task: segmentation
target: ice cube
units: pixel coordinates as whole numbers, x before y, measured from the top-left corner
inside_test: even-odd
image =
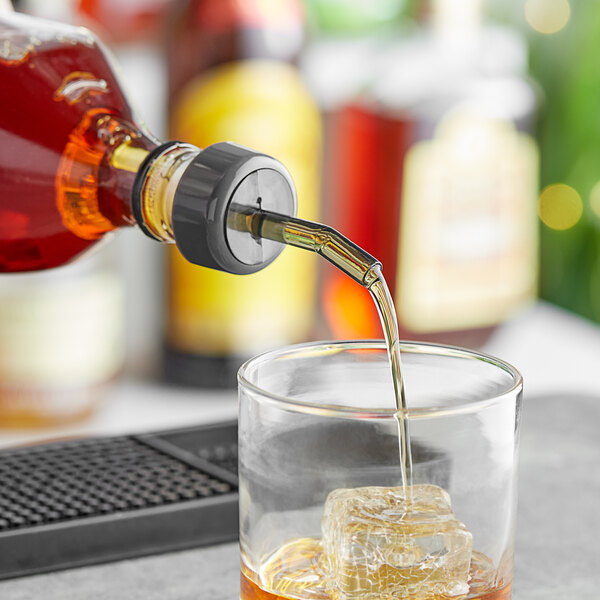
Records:
[[[422,600],[432,598],[455,598],[467,593],[472,544],[472,535],[463,524],[454,518],[448,493],[435,485],[415,485],[407,489],[408,500],[402,487],[367,487],[335,490],[327,497],[322,522],[323,548],[323,567],[326,573],[326,588],[333,600],[395,600],[399,599]]]
[[[322,557],[322,547],[321,540],[314,538],[296,538],[288,542],[278,549],[260,568],[259,577],[262,588],[270,592],[278,597],[295,598],[306,600],[331,600],[324,586],[324,575],[320,564]]]

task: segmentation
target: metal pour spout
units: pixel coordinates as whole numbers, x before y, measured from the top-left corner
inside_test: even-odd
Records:
[[[228,209],[227,227],[234,230],[250,233],[256,240],[265,239],[313,251],[319,254],[363,286],[369,288],[378,277],[377,272],[382,267],[379,261],[334,229],[325,225],[274,212],[233,204]]]

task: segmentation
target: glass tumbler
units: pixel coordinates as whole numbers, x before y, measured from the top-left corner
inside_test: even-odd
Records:
[[[511,595],[516,499],[516,482],[522,378],[517,370],[501,360],[468,350],[430,344],[400,344],[412,458],[412,487],[403,487],[399,459],[398,420],[387,353],[382,341],[308,343],[267,353],[248,361],[239,371],[239,465],[241,573],[241,600],[364,600],[480,598],[487,600],[509,600]]]

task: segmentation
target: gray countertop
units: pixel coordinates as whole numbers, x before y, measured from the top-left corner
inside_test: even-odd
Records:
[[[522,419],[519,490],[516,543],[514,600],[596,600],[600,586],[600,465],[600,397],[572,395],[567,392],[557,395],[525,398]]]
[[[600,504],[600,397],[564,394],[526,398],[522,415],[520,486],[516,550],[514,600],[595,600],[600,584],[600,514],[597,509]],[[45,600],[205,600],[233,600],[238,598],[238,579],[239,557],[236,543],[31,577],[0,583],[0,599],[5,600],[31,600],[41,598]]]

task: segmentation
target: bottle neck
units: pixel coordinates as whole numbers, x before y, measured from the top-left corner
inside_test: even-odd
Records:
[[[178,142],[170,142],[159,146],[134,125],[100,109],[91,109],[72,132],[62,155],[55,182],[57,205],[66,227],[81,239],[93,240],[114,229],[137,224],[150,237],[166,243],[173,243],[172,207],[178,182],[189,163],[199,151],[196,147]]]
[[[177,189],[182,176],[191,162],[201,150],[192,145],[180,142],[167,142],[146,154],[141,162],[137,164],[136,177],[132,192],[132,210],[138,225],[148,236],[165,243],[175,243],[175,238],[173,228],[173,206]],[[117,160],[127,162],[131,159],[133,167],[137,159],[130,148],[124,147]]]

